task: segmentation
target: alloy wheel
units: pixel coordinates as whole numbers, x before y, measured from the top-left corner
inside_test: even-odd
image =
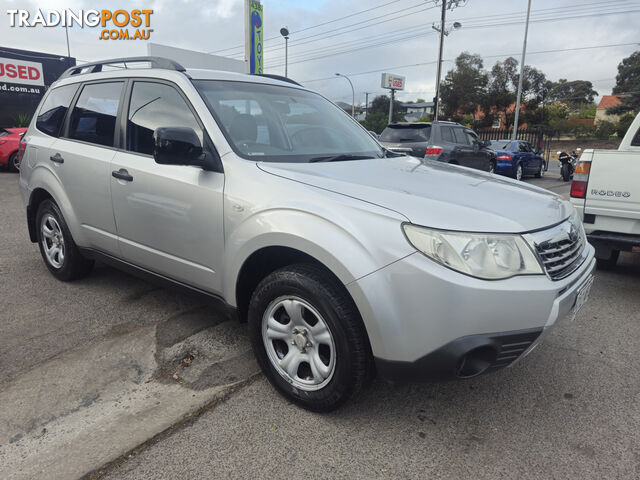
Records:
[[[58,222],[54,216],[50,214],[47,214],[42,217],[41,224],[41,240],[47,261],[55,268],[61,268],[64,262],[65,252],[65,246],[63,233]]]

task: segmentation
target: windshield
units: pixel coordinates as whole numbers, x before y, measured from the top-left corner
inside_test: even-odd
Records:
[[[392,143],[419,142],[425,142],[429,140],[431,127],[430,125],[425,126],[423,125],[418,126],[410,125],[391,125],[384,129],[380,136],[380,141]]]
[[[346,113],[318,94],[296,88],[256,83],[212,80],[198,80],[193,82],[210,109],[225,136],[236,153],[247,159],[274,162],[291,162],[304,163],[321,159],[349,160],[353,157],[368,158],[382,157],[384,152],[377,142]]]
[[[509,150],[511,141],[499,140],[491,140],[491,146],[493,149],[502,150]]]

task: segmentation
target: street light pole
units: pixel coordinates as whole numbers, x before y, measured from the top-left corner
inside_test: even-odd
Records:
[[[520,106],[522,91],[523,79],[523,75],[525,63],[525,58],[527,41],[529,21],[531,4],[531,0],[529,0],[528,5],[523,46],[520,69],[520,73],[518,86],[517,97],[515,107],[515,112],[514,125],[512,137],[512,140],[516,140],[518,126]]]
[[[336,76],[344,77],[349,83],[351,87],[352,91],[352,104],[351,111],[352,117],[355,117],[355,90],[353,85],[350,79],[346,75],[339,73],[335,73]]]
[[[70,57],[70,47],[68,31],[68,27],[65,20],[65,26],[66,40],[68,57]]]
[[[371,92],[364,92],[365,94],[365,120],[366,120],[368,113],[368,97],[370,93]]]
[[[447,0],[442,0],[441,23],[440,30],[439,51],[437,68],[436,91],[434,101],[434,121],[438,121],[439,99],[440,81],[441,75],[441,71],[443,48],[443,44],[445,33],[445,24],[446,16]]]
[[[280,34],[284,37],[285,41],[285,77],[288,77],[288,49],[289,31],[287,27],[284,27],[280,29]]]

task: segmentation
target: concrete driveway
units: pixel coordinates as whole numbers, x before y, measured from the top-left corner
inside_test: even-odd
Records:
[[[311,414],[281,399],[258,373],[250,353],[243,325],[223,316],[215,305],[196,297],[159,288],[107,267],[98,267],[89,278],[68,285],[54,280],[44,267],[36,245],[29,242],[15,174],[0,173],[0,277],[3,285],[0,305],[0,478],[77,478],[91,471],[90,478],[445,478],[640,478],[640,292],[640,256],[622,255],[618,270],[598,273],[589,302],[575,320],[564,319],[531,355],[512,368],[464,382],[393,386],[376,380],[362,395],[339,411],[328,415]],[[546,178],[528,181],[567,195],[568,185],[555,176],[553,163]]]

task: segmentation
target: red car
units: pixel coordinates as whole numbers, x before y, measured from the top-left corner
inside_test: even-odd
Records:
[[[23,134],[26,132],[27,128],[8,128],[4,129],[0,128],[0,165],[6,165],[10,171],[16,171],[19,169],[19,165],[16,161],[19,144]]]

